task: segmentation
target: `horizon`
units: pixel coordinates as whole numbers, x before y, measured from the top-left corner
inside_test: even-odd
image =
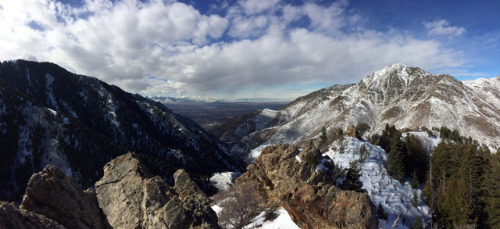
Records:
[[[204,96],[216,99],[260,99],[269,98],[282,101],[289,101],[317,90],[337,84],[356,83],[373,72],[395,63],[421,68],[433,74],[449,74],[462,81],[500,76],[500,67],[497,63],[500,58],[499,2],[493,1],[471,2],[463,0],[455,2],[425,0],[418,2],[384,0],[375,2],[275,0],[266,1],[248,0],[234,1],[214,0],[210,1],[112,0],[30,0],[12,1],[0,0],[0,42],[0,59],[22,59],[52,62],[74,73],[92,76],[130,92],[144,95],[191,96]]]

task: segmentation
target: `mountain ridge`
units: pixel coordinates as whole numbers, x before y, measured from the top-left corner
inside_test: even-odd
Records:
[[[204,188],[208,188],[208,178],[213,172],[236,171],[243,171],[243,163],[231,156],[224,143],[202,129],[199,125],[187,118],[176,114],[162,104],[135,94],[128,93],[115,86],[106,84],[96,78],[73,74],[54,64],[19,60],[4,62],[0,66],[0,83],[2,94],[0,98],[0,125],[4,129],[0,133],[2,141],[0,148],[5,158],[0,171],[4,178],[0,179],[2,186],[0,193],[2,199],[17,199],[31,173],[41,170],[48,163],[47,159],[57,159],[68,174],[77,178],[85,188],[90,185],[102,174],[102,168],[106,162],[119,155],[131,151],[136,151],[155,174],[160,174],[168,182],[173,183],[172,175],[178,167],[184,168],[193,175],[197,183],[206,182]],[[88,157],[92,158],[92,163],[88,163]],[[15,189],[14,193],[6,193]]]
[[[340,128],[345,130],[348,125],[366,123],[370,128],[365,135],[382,132],[386,124],[395,125],[400,129],[408,128],[415,129],[446,126],[452,129],[457,129],[462,135],[475,138],[492,147],[500,146],[500,140],[496,138],[500,133],[500,113],[497,107],[500,102],[489,101],[481,96],[473,89],[449,75],[445,74],[438,75],[429,73],[419,68],[405,66],[401,64],[395,64],[386,67],[369,75],[356,84],[338,85],[322,89],[305,96],[300,97],[277,112],[280,122],[262,129],[254,131],[236,141],[231,143],[232,151],[245,154],[262,145],[268,145],[278,143],[298,143],[310,140],[318,140],[321,133],[320,129],[324,126],[329,134]],[[226,136],[231,136],[231,133],[220,131]]]

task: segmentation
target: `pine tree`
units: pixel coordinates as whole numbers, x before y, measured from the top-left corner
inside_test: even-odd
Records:
[[[412,229],[421,229],[422,227],[421,219],[417,218],[415,218]]]
[[[377,207],[376,213],[376,217],[379,219],[383,219],[386,220],[388,219],[388,215],[387,214],[383,208],[383,207],[380,202]]]
[[[417,188],[419,184],[419,181],[417,175],[416,170],[414,170],[412,180],[411,187],[413,188]]]
[[[418,192],[416,191],[414,191],[413,196],[412,203],[414,207],[417,207],[418,205]]]
[[[429,162],[429,154],[418,137],[411,135],[405,138],[405,145],[407,153],[406,174],[406,176],[415,175],[417,176],[419,181],[424,181],[427,175],[428,166]]]
[[[404,146],[403,144],[397,135],[395,135],[391,140],[391,150],[389,153],[387,161],[387,169],[390,175],[394,177],[396,179],[400,181],[403,181],[405,177],[406,171],[405,164],[405,160],[406,158]]]
[[[360,179],[361,175],[361,171],[358,165],[358,161],[357,160],[350,162],[350,167],[347,171],[345,183],[346,185],[346,189],[351,190],[358,192],[363,192],[367,191],[362,188],[363,184]]]
[[[321,130],[321,132],[320,139],[323,144],[327,139],[327,132],[325,126],[323,126]]]
[[[470,197],[466,182],[463,178],[452,177],[449,181],[443,206],[442,210],[447,212],[447,216],[444,220],[450,228],[454,225],[461,225],[476,224],[475,219],[472,219],[473,212],[473,208],[470,202]]]
[[[486,172],[483,186],[485,190],[484,202],[486,203],[485,210],[487,214],[487,224],[492,228],[500,228],[500,148],[496,154],[491,154]]]

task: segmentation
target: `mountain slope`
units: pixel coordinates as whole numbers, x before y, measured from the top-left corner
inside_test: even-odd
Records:
[[[418,68],[405,66],[400,64],[394,64],[371,74],[358,83],[349,85],[337,85],[317,91],[296,100],[277,112],[280,121],[275,124],[253,132],[240,138],[232,144],[232,151],[247,154],[258,146],[285,142],[292,143],[298,143],[310,139],[318,139],[322,127],[326,127],[327,133],[332,133],[338,128],[346,129],[349,124],[367,123],[370,127],[366,135],[381,132],[387,123],[393,125],[400,129],[406,128],[415,129],[422,127],[437,127],[446,126],[451,129],[458,129],[461,135],[470,136],[492,146],[500,146],[500,112],[497,107],[499,103],[492,103],[488,98],[449,75],[435,75]],[[243,128],[248,119],[228,130],[232,135],[237,136],[232,130]]]
[[[102,168],[112,157],[131,151],[139,153],[144,161],[155,173],[163,176],[167,181],[172,182],[171,175],[179,168],[184,168],[200,181],[215,172],[236,171],[243,169],[242,163],[230,156],[224,145],[189,119],[175,114],[163,105],[141,96],[128,93],[115,86],[109,85],[94,78],[73,74],[54,64],[48,63],[39,63],[20,60],[0,63],[0,138],[2,142],[0,148],[2,160],[0,187],[0,199],[13,199],[18,198],[32,172],[39,171],[48,164],[54,164],[53,160],[57,160],[56,165],[64,169],[68,174],[77,178],[84,187],[91,186],[102,174]]]

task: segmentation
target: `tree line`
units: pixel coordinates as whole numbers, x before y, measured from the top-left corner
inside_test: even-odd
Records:
[[[410,135],[403,137],[402,132],[392,126],[387,125],[380,136],[376,134],[369,139],[372,143],[380,146],[388,152],[387,169],[390,175],[401,181],[411,179],[413,188],[423,185],[424,201],[433,209],[432,222],[438,228],[500,228],[500,149],[495,153],[491,153],[489,148],[470,138],[463,137],[455,130],[451,130],[445,127],[435,129],[441,137],[441,141],[430,154],[417,137]]]

